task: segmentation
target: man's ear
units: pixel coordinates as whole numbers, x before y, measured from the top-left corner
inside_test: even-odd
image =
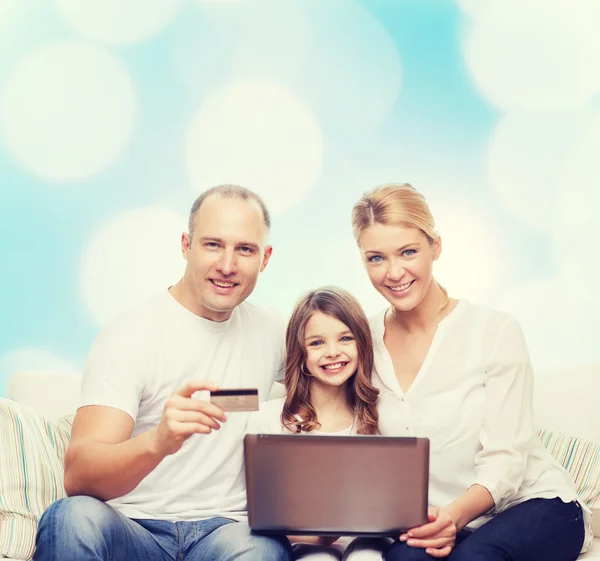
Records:
[[[442,249],[442,241],[440,236],[438,236],[433,242],[432,247],[433,245],[433,259],[434,261],[438,259],[440,257]]]
[[[271,257],[273,248],[271,247],[273,246],[266,246],[263,258],[260,269],[260,272],[264,271]]]
[[[191,239],[188,233],[184,232],[183,232],[181,236],[181,246],[182,254],[185,260],[187,261],[189,252],[191,247]]]

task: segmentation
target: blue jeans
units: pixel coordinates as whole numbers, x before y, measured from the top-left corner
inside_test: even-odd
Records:
[[[224,518],[218,518],[189,522],[172,522],[156,520],[136,520],[127,518],[105,503],[91,497],[79,496],[59,500],[51,505],[41,518],[36,541],[36,548],[33,561],[216,561],[242,560],[290,561],[292,548],[286,538],[281,539],[259,536],[252,533],[247,524]]]
[[[575,561],[579,555],[584,539],[584,525],[581,508],[576,502],[564,503],[560,498],[554,499],[532,499],[507,509],[476,530],[462,530],[457,536],[455,547],[446,559],[453,561]],[[388,561],[431,561],[433,558],[420,548],[409,547],[403,542],[396,541],[388,551],[385,558]]]

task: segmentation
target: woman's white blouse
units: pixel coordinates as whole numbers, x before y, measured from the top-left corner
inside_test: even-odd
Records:
[[[577,497],[574,485],[568,473],[558,465],[536,436],[532,414],[533,375],[527,347],[519,324],[507,314],[461,300],[450,314],[440,322],[428,353],[420,370],[406,393],[402,391],[396,378],[391,358],[384,343],[385,323],[385,309],[370,320],[374,342],[375,360],[374,383],[381,393],[379,403],[379,427],[382,435],[428,437],[430,441],[430,474],[429,503],[439,507],[449,504],[473,484],[480,484],[489,490],[495,502],[495,510],[472,522],[468,527],[477,528],[496,513],[531,498],[559,498],[568,503]],[[586,509],[586,542],[591,541],[591,512]]]

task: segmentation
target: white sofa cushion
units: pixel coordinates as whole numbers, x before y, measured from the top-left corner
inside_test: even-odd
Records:
[[[0,399],[0,432],[2,444],[2,455],[0,463],[0,557],[6,557],[25,560],[30,559],[33,552],[38,521],[47,507],[55,501],[65,496],[63,478],[63,464],[65,451],[69,440],[71,423],[69,418],[55,424],[47,421],[34,410],[22,404],[6,399]]]
[[[600,561],[600,539],[596,538],[593,542],[591,550],[586,553],[579,556],[577,561]]]
[[[562,370],[536,373],[534,383],[534,414],[537,427],[549,430],[557,431],[593,442],[600,446],[600,365],[584,365]]]
[[[7,389],[7,397],[30,407],[48,420],[55,421],[65,416],[75,412],[79,400],[82,376],[78,374],[71,374],[46,371],[24,371],[16,373],[9,379]]]

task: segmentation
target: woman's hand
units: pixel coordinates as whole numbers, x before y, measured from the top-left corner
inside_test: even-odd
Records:
[[[436,558],[443,558],[448,556],[451,552],[455,544],[457,529],[457,525],[455,521],[448,511],[438,507],[429,507],[428,516],[429,523],[424,524],[418,527],[410,529],[407,533],[400,536],[400,541],[406,542],[408,546],[412,547],[425,549],[427,554]]]

